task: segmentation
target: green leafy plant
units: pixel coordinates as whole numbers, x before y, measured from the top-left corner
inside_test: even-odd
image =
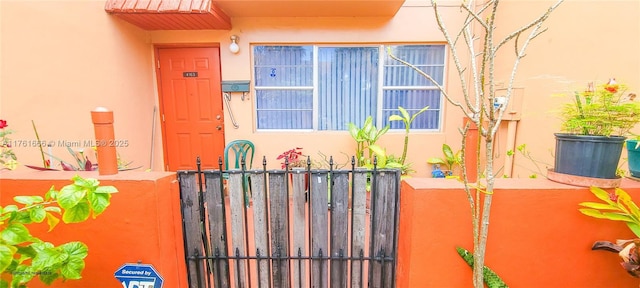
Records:
[[[600,85],[594,90],[594,83],[589,83],[587,89],[583,91],[574,93],[575,98],[573,102],[566,105],[562,111],[562,130],[572,134],[587,135],[596,135],[609,136],[613,135],[624,136],[628,134],[630,129],[640,122],[640,103],[633,99],[637,96],[633,93],[625,94],[627,90],[627,86],[623,84],[617,84],[613,78],[608,83]]]
[[[50,232],[60,221],[60,214],[63,223],[79,223],[87,220],[90,216],[94,218],[103,213],[110,204],[111,194],[118,192],[114,186],[99,186],[99,181],[91,178],[85,179],[77,175],[72,178],[73,183],[65,186],[58,191],[52,186],[44,196],[17,196],[12,199],[17,203],[0,207],[0,287],[23,288],[27,287],[27,283],[37,277],[44,283],[48,285],[57,279],[80,279],[85,265],[84,259],[87,255],[88,249],[84,243],[76,241],[63,244],[57,246],[33,236],[28,229],[28,224],[47,222]]]
[[[409,139],[410,127],[413,121],[421,114],[430,108],[427,106],[418,111],[412,115],[409,114],[406,109],[399,105],[398,110],[400,111],[401,115],[394,114],[389,117],[389,121],[402,121],[405,127],[405,131],[403,151],[402,155],[400,159],[401,163],[404,164],[406,160],[406,156],[408,148]]]
[[[440,165],[444,165],[449,175],[447,176],[452,176],[455,168],[459,167],[462,163],[461,150],[454,152],[448,144],[444,143],[442,146],[442,150],[444,158],[435,157],[427,159],[427,163],[432,164]],[[446,170],[444,174],[447,174]]]
[[[379,129],[374,125],[372,116],[368,116],[365,121],[362,127],[358,127],[353,123],[348,123],[348,130],[353,139],[355,140],[357,145],[356,150],[356,155],[357,166],[361,167],[368,163],[372,163],[374,153],[371,149],[371,146],[375,144],[379,138],[389,130],[390,126],[387,125],[381,129]],[[365,151],[367,152],[367,156],[365,156]]]
[[[623,189],[617,188],[612,192],[608,192],[598,187],[591,187],[590,190],[597,198],[604,202],[585,202],[579,203],[579,206],[584,207],[579,209],[581,213],[594,218],[605,219],[624,222],[637,237],[640,237],[640,210],[631,198],[631,196],[625,191]]]

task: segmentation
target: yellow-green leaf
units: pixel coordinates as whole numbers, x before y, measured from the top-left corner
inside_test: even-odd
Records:
[[[608,204],[603,203],[589,202],[581,202],[583,203],[579,203],[579,206],[601,210],[618,210],[618,208],[616,206]]]
[[[46,213],[47,223],[49,226],[49,231],[53,230],[55,226],[59,223],[60,220],[56,217],[50,213]]]
[[[88,203],[84,202],[81,202],[76,205],[64,211],[62,219],[65,223],[75,223],[82,222],[88,219],[90,212],[90,207]]]
[[[46,212],[42,206],[40,205],[38,205],[29,210],[29,215],[32,221],[38,223],[42,222],[45,218],[46,216]]]
[[[0,273],[1,275],[10,264],[17,249],[13,246],[12,245],[8,245],[0,244]]]
[[[614,204],[613,203],[610,199],[609,193],[598,187],[591,187],[590,190],[596,197],[610,204]]]

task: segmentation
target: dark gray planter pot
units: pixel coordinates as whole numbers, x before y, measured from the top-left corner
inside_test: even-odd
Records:
[[[609,179],[617,178],[616,174],[617,166],[619,162],[624,142],[626,138],[622,136],[602,136],[580,135],[560,133],[556,133],[556,150],[554,172],[587,177]]]

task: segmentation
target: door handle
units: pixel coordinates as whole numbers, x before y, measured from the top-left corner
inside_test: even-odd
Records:
[[[222,130],[222,126],[219,125],[215,128],[218,130]]]

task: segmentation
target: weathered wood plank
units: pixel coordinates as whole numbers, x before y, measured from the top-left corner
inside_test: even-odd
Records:
[[[200,284],[205,283],[205,261],[193,259],[189,259],[190,257],[203,255],[203,234],[201,219],[201,208],[199,204],[199,193],[196,180],[196,174],[192,172],[182,172],[177,174],[180,185],[181,206],[184,226],[184,234],[186,245],[187,269],[188,269],[189,287],[196,288],[200,287]]]
[[[231,249],[230,253],[232,257],[236,257],[233,264],[232,268],[235,287],[242,288],[247,287],[247,260],[239,259],[246,256],[245,220],[244,218],[245,212],[245,199],[243,191],[243,175],[239,173],[230,173],[228,181],[228,188],[230,212],[231,236]]]
[[[358,170],[353,173],[352,204],[352,232],[351,254],[353,258],[360,257],[361,253],[364,257],[366,253],[365,239],[366,227],[367,194],[370,193],[366,191],[367,177],[367,172],[362,170]],[[352,260],[351,265],[351,287],[356,288],[366,287],[363,282],[366,280],[365,271],[367,271],[367,264],[360,260]]]
[[[270,217],[271,237],[271,251],[273,256],[277,258],[282,258],[289,257],[289,245],[288,241],[289,233],[288,202],[288,184],[285,178],[286,173],[272,173],[269,174]],[[290,287],[289,270],[289,263],[288,259],[274,259],[272,265],[272,273],[273,287],[280,288],[286,288]]]
[[[371,236],[372,257],[384,257],[395,256],[394,240],[396,235],[394,225],[396,212],[396,195],[395,190],[397,187],[396,176],[399,177],[398,173],[390,172],[380,172],[377,176],[374,182],[375,186],[372,190],[372,225]],[[370,287],[376,288],[381,287],[392,287],[393,279],[393,261],[372,260],[370,264],[371,266]]]
[[[327,179],[328,173],[325,171],[313,172],[310,179],[311,183],[311,191],[310,195],[311,205],[311,214],[310,212],[312,233],[311,245],[312,249],[311,253],[313,257],[326,257],[330,253],[328,248],[328,186]],[[312,282],[312,287],[319,288],[323,288],[328,287],[328,261],[322,259],[312,260],[311,276]]]
[[[331,256],[335,258],[331,260],[331,287],[347,287],[347,279],[348,261],[346,260],[348,256],[348,232],[349,180],[349,174],[338,172],[333,172],[330,177],[331,197],[331,250]]]
[[[224,193],[222,187],[220,171],[212,171],[205,174],[206,191],[204,197],[208,218],[208,227],[211,246],[210,256],[226,257],[228,254],[228,248],[226,224],[226,208],[224,198]],[[217,259],[210,261],[214,273],[213,280],[216,288],[223,288],[230,287],[229,261],[226,259]]]
[[[254,233],[254,238],[257,257],[258,253],[260,257],[269,257],[270,254],[268,238],[268,224],[267,195],[265,189],[265,174],[261,173],[251,174],[251,183],[252,198]],[[256,265],[257,275],[258,287],[270,287],[270,268],[269,261],[265,259],[257,261]]]
[[[303,170],[294,170],[292,176],[292,196],[293,204],[292,215],[293,221],[292,231],[293,237],[292,252],[292,256],[297,257],[306,255],[306,241],[305,241],[307,233],[305,227],[307,227],[305,214],[306,214],[305,204],[307,184],[310,175]],[[305,273],[308,261],[300,259],[292,260],[292,287],[307,287]]]

